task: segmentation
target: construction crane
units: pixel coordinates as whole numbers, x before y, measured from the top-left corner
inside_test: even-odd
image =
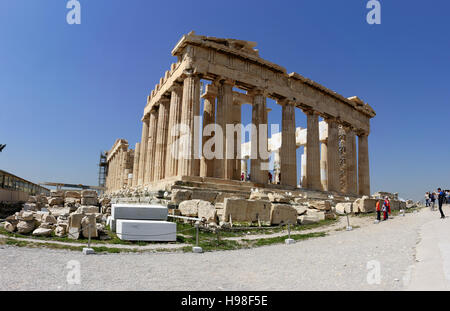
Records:
[[[0,144],[0,152],[4,151],[3,150],[6,146],[6,144]]]

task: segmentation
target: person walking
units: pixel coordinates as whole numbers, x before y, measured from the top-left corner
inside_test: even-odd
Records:
[[[443,204],[445,199],[445,195],[444,191],[441,190],[441,188],[438,188],[438,202],[439,210],[441,215],[441,219],[445,219],[445,216],[443,212],[442,207]]]
[[[426,192],[425,197],[425,201],[426,205],[424,206],[429,207],[430,205],[430,197],[429,192]]]
[[[384,219],[382,220],[388,220],[389,216],[389,215],[391,212],[391,208],[389,199],[386,195],[384,202],[383,203],[382,210],[384,214]]]
[[[436,198],[436,193],[434,192],[432,193],[431,194],[431,198],[430,196],[431,204],[431,211],[434,211],[435,204]]]
[[[380,222],[381,220],[381,211],[380,204],[380,200],[378,200],[376,204],[376,205],[377,221]]]

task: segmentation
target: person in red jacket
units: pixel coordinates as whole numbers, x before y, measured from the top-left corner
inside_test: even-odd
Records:
[[[390,202],[388,197],[385,197],[385,200],[384,200],[382,209],[384,214],[384,219],[382,220],[388,220],[389,216],[390,213],[391,215],[391,209]]]

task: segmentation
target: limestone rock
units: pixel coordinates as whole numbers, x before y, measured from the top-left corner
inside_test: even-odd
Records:
[[[365,213],[372,212],[376,211],[376,203],[378,200],[376,199],[364,198],[360,198],[356,200],[353,205],[353,212],[356,213]]]
[[[81,201],[81,205],[89,205],[87,206],[97,205],[98,203],[98,199],[95,197],[82,197]]]
[[[331,209],[331,202],[329,201],[311,201],[313,202],[309,202],[309,206],[314,208],[318,210],[330,211]]]
[[[81,197],[84,198],[96,198],[97,200],[97,192],[92,190],[83,190],[81,193]]]
[[[65,236],[66,232],[66,227],[59,225],[55,228],[55,235],[59,237],[61,237]]]
[[[250,200],[259,200],[270,201],[267,193],[258,191],[255,191],[250,194]]]
[[[175,189],[174,191],[173,189],[171,196],[171,200],[174,204],[179,205],[181,202],[186,201],[191,199],[193,193],[189,190]]]
[[[10,222],[6,221],[4,224],[4,229],[7,231],[12,233],[13,232],[16,230],[16,225]]]
[[[34,219],[33,213],[31,212],[25,211],[27,212],[22,212],[22,214],[17,218],[20,220],[26,221],[30,221]]]
[[[60,190],[51,190],[50,195],[51,198],[64,198],[64,191]]]
[[[76,213],[81,214],[92,214],[97,213],[99,212],[99,208],[96,206],[82,206],[77,209]]]
[[[320,220],[318,221],[325,220],[325,213],[324,211],[320,211],[315,209],[308,209],[306,215],[311,216],[317,217]]]
[[[25,203],[23,206],[23,210],[26,211],[38,211],[39,209],[38,204],[36,203]]]
[[[316,215],[303,215],[298,217],[298,222],[303,225],[313,224],[316,223],[320,222],[320,218]]]
[[[90,215],[83,217],[83,218],[81,222],[82,229],[82,233],[83,237],[87,238],[89,237],[89,233],[90,231],[90,236],[91,238],[95,238],[98,237],[98,234],[96,226],[96,220],[95,215]]]
[[[273,202],[274,203],[290,203],[291,197],[289,196],[278,193],[268,193],[268,197],[269,201]]]
[[[192,195],[191,199],[194,200],[196,199],[209,202],[212,203],[214,203],[218,194],[217,192],[211,191],[198,190],[194,190],[192,194]]]
[[[81,199],[81,193],[77,191],[66,191],[65,194],[66,201],[68,198],[75,199]]]
[[[222,220],[228,222],[231,214],[232,221],[250,222],[254,222],[258,220],[258,219],[263,222],[270,222],[271,206],[271,202],[262,200],[252,200],[229,198],[225,198],[224,204]]]
[[[290,205],[286,204],[272,204],[271,207],[271,224],[273,225],[286,224],[290,223],[291,224],[296,224],[297,222],[297,218],[298,214],[296,209]]]
[[[200,201],[198,205],[198,218],[203,219],[205,219],[207,223],[216,223],[217,221],[217,213],[215,208],[210,202],[206,201]]]
[[[48,200],[48,204],[51,206],[59,206],[64,205],[64,198],[60,197],[52,197]]]
[[[41,222],[45,223],[56,224],[57,222],[56,218],[55,217],[55,216],[47,214],[44,214],[41,219]]]
[[[341,215],[345,215],[345,213],[349,214],[353,212],[353,203],[349,202],[347,203],[340,203],[336,204],[335,210],[337,214]]]
[[[50,236],[53,230],[50,228],[51,229],[44,228],[38,227],[40,228],[35,229],[32,234],[34,236]]]
[[[99,201],[99,203],[102,207],[106,207],[110,205],[111,203],[111,199],[107,198],[101,198]]]
[[[293,205],[293,206],[296,210],[297,211],[297,215],[300,216],[306,214],[308,208],[306,206],[298,205]]]
[[[19,223],[17,225],[17,232],[21,234],[27,234],[33,231],[35,227],[35,221],[33,220],[31,221],[19,221]]]
[[[197,217],[198,215],[198,206],[200,201],[201,203],[201,200],[188,200],[180,203],[179,208],[178,208],[183,216],[192,217]]]

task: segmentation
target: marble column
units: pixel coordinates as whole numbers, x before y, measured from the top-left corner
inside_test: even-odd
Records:
[[[155,174],[155,163],[156,141],[157,139],[158,125],[159,107],[155,107],[150,113],[149,128],[149,132],[147,146],[146,169],[144,181],[146,185],[154,180]]]
[[[164,179],[165,175],[165,166],[167,146],[169,117],[169,110],[170,100],[169,98],[161,100],[159,107],[158,121],[157,128],[156,148],[155,155],[155,169],[154,180],[156,181]]]
[[[340,191],[339,172],[339,143],[338,128],[337,124],[335,120],[327,119],[326,121],[328,125],[327,155],[327,191]]]
[[[301,184],[302,188],[306,188],[307,186],[307,180],[306,169],[307,165],[306,164],[307,152],[307,148],[308,147],[304,146],[304,150],[302,155],[301,156]]]
[[[280,183],[281,185],[296,187],[297,185],[296,142],[295,113],[295,108],[293,104],[286,101],[279,101],[279,104],[282,105],[282,137],[280,153],[281,178]]]
[[[199,176],[199,166],[197,171],[196,159],[194,157],[199,154],[195,149],[195,144],[194,140],[196,139],[194,132],[194,117],[199,115],[200,109],[200,78],[191,72],[185,72],[186,76],[183,83],[182,107],[181,120],[181,124],[189,130],[189,133],[183,133],[184,136],[182,144],[180,148],[181,158],[178,163],[179,163],[178,175],[183,176]]]
[[[138,180],[139,168],[140,150],[140,143],[136,143],[135,146],[135,151],[133,165],[133,173],[132,186],[135,187],[138,185]]]
[[[227,124],[231,124],[233,106],[233,96],[232,89],[233,85],[231,81],[224,80],[219,83],[218,87],[217,104],[217,117],[216,124],[221,127],[223,134],[222,145],[223,155],[223,159],[216,159],[214,166],[215,174],[215,178],[232,179],[233,173],[233,163],[232,154],[228,154],[233,146],[233,142],[227,139]]]
[[[144,183],[144,179],[146,168],[146,161],[145,161],[147,154],[148,133],[149,127],[149,117],[145,116],[143,120],[143,124],[141,138],[141,156],[139,162],[139,170],[138,181],[138,185],[142,185]]]
[[[259,136],[260,124],[264,124],[265,117],[266,111],[266,99],[262,93],[263,92],[255,92],[253,97],[252,116],[252,123],[255,127],[252,127],[251,136],[251,171],[250,175],[251,181],[256,183],[267,184],[267,171],[261,171],[261,162],[262,164],[259,148],[260,141]]]
[[[328,159],[327,155],[328,153],[328,149],[327,142],[321,142],[320,144],[321,148],[320,163],[320,173],[322,188],[324,191],[328,191],[328,173],[327,175],[328,167]]]
[[[212,139],[212,135],[210,136],[205,136],[203,132],[206,126],[213,124],[215,124],[215,116],[216,94],[210,91],[212,90],[207,85],[207,92],[202,96],[204,99],[203,119],[202,144],[202,155],[200,167],[200,177],[214,177],[214,165],[215,159],[207,159],[203,153],[203,148],[205,144],[208,140]],[[212,134],[216,136],[216,133]]]
[[[241,174],[241,153],[242,135],[241,130],[234,132],[234,138],[233,136],[234,146],[233,148],[234,152],[233,175],[232,179],[236,180],[240,180]],[[232,104],[232,119],[235,130],[240,123],[241,125],[241,105],[238,101]]]
[[[359,191],[359,195],[365,195],[370,196],[370,175],[369,164],[368,141],[368,134],[363,133],[358,136],[358,169]]]
[[[170,110],[169,114],[168,137],[166,157],[166,163],[165,176],[167,177],[178,176],[178,158],[179,154],[178,149],[179,149],[178,142],[179,136],[177,133],[176,128],[180,123],[181,119],[182,97],[182,85],[176,84],[171,88]]]
[[[322,190],[322,187],[320,179],[320,160],[319,129],[318,114],[311,110],[306,111],[307,117],[307,143],[306,168],[307,188],[313,190]]]
[[[357,193],[357,165],[356,142],[356,138],[354,130],[349,127],[345,127],[346,143],[345,149],[346,155],[346,181],[347,186],[346,193],[356,195]]]

